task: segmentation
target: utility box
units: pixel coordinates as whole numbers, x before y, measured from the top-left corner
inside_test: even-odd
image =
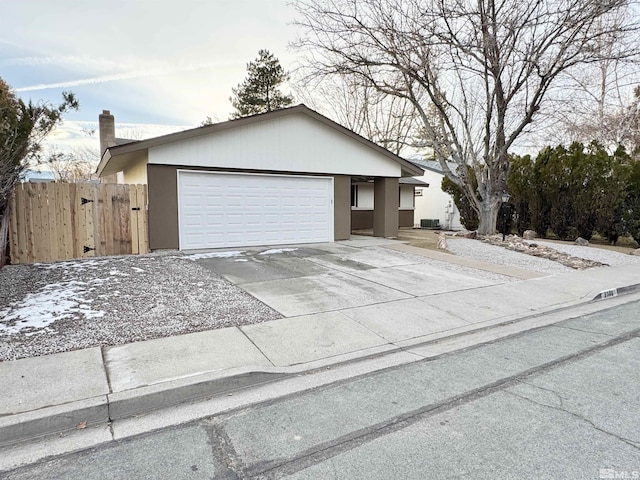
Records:
[[[439,219],[421,219],[420,222],[420,227],[423,229],[438,229],[440,228]]]

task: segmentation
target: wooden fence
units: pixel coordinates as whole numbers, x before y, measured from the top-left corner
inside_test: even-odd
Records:
[[[11,199],[9,223],[9,244],[11,263],[24,263],[43,262],[100,256],[148,253],[147,185],[94,184],[90,183],[23,183],[17,187]]]

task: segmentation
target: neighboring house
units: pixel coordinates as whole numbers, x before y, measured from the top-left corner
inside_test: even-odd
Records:
[[[114,177],[121,171],[121,183],[142,183],[148,185],[149,244],[151,249],[192,249],[321,242],[348,239],[353,229],[351,203],[352,183],[366,182],[373,185],[374,202],[371,225],[375,236],[392,237],[397,235],[400,215],[400,178],[423,175],[422,169],[347,129],[303,105],[197,128],[122,145],[115,145],[114,118],[105,111],[101,116],[101,144],[106,146],[97,172],[100,177]]]
[[[26,169],[26,170],[22,172],[21,179],[22,182],[43,183],[56,181],[53,172],[45,170],[43,171],[30,169]]]
[[[372,228],[373,224],[374,200],[374,185],[372,181],[360,181],[356,179],[352,181],[351,190],[351,214],[352,230],[362,230]],[[415,192],[418,188],[425,189],[430,186],[429,184],[411,177],[399,178],[399,227],[414,227]]]
[[[415,194],[414,226],[420,227],[423,220],[433,220],[438,219],[440,228],[451,230],[459,230],[464,228],[460,221],[460,215],[452,197],[448,194],[442,191],[441,186],[444,174],[438,161],[428,161],[421,158],[412,158],[409,160],[424,170],[424,175],[416,178],[428,183],[431,187],[427,189],[418,187],[417,186]],[[458,166],[451,162],[449,165],[453,172]]]

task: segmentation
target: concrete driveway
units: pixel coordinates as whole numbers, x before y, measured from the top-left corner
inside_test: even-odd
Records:
[[[402,245],[396,241],[363,237],[335,243],[290,246],[279,248],[253,248],[208,252],[191,256],[195,261],[225,278],[282,314],[285,318],[241,328],[275,365],[297,364],[364,349],[377,348],[395,342],[453,330],[469,328],[478,319],[485,320],[484,316],[469,320],[447,310],[447,301],[441,294],[486,288],[509,281],[507,277],[458,267],[447,269],[440,263],[418,255],[396,251],[385,247]],[[503,309],[492,313],[499,316],[511,313]],[[432,305],[437,297],[442,307]],[[280,345],[290,345],[289,349],[281,349]]]
[[[483,262],[460,265],[458,256],[411,247],[399,241],[355,236],[350,240],[335,243],[223,250],[184,254],[201,266],[222,276],[285,317],[265,322],[240,326],[242,332],[274,366],[298,365],[338,356],[377,354],[398,347],[407,348],[419,343],[438,339],[572,304],[600,291],[589,280],[591,273],[577,283],[558,277],[536,277],[521,281],[522,277],[507,276],[503,271],[481,270]],[[596,283],[610,284],[599,279]]]
[[[388,249],[383,246],[397,244],[397,241],[364,238],[343,242],[270,248],[256,248],[205,253],[196,262],[222,276],[287,317],[348,310],[367,306],[420,298],[443,293],[487,286],[502,282],[436,267],[422,257]]]

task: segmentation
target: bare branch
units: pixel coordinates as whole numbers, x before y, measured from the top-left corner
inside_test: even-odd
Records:
[[[619,62],[633,60],[638,53],[637,42],[628,41],[638,30],[637,16],[619,16],[631,4],[631,0],[470,0],[298,0],[295,4],[300,15],[298,23],[305,33],[294,45],[308,54],[309,74],[316,77],[339,74],[356,79],[360,87],[374,89],[383,94],[411,102],[417,111],[425,141],[433,150],[448,178],[464,188],[467,197],[473,199],[480,216],[480,230],[487,234],[493,230],[501,193],[506,187],[510,150],[534,122],[554,87],[566,83],[569,74],[580,68],[606,61]],[[477,188],[466,177],[467,165],[472,166],[477,180]],[[459,166],[454,173],[446,163],[453,160]],[[623,21],[611,22],[607,18],[617,15]]]

